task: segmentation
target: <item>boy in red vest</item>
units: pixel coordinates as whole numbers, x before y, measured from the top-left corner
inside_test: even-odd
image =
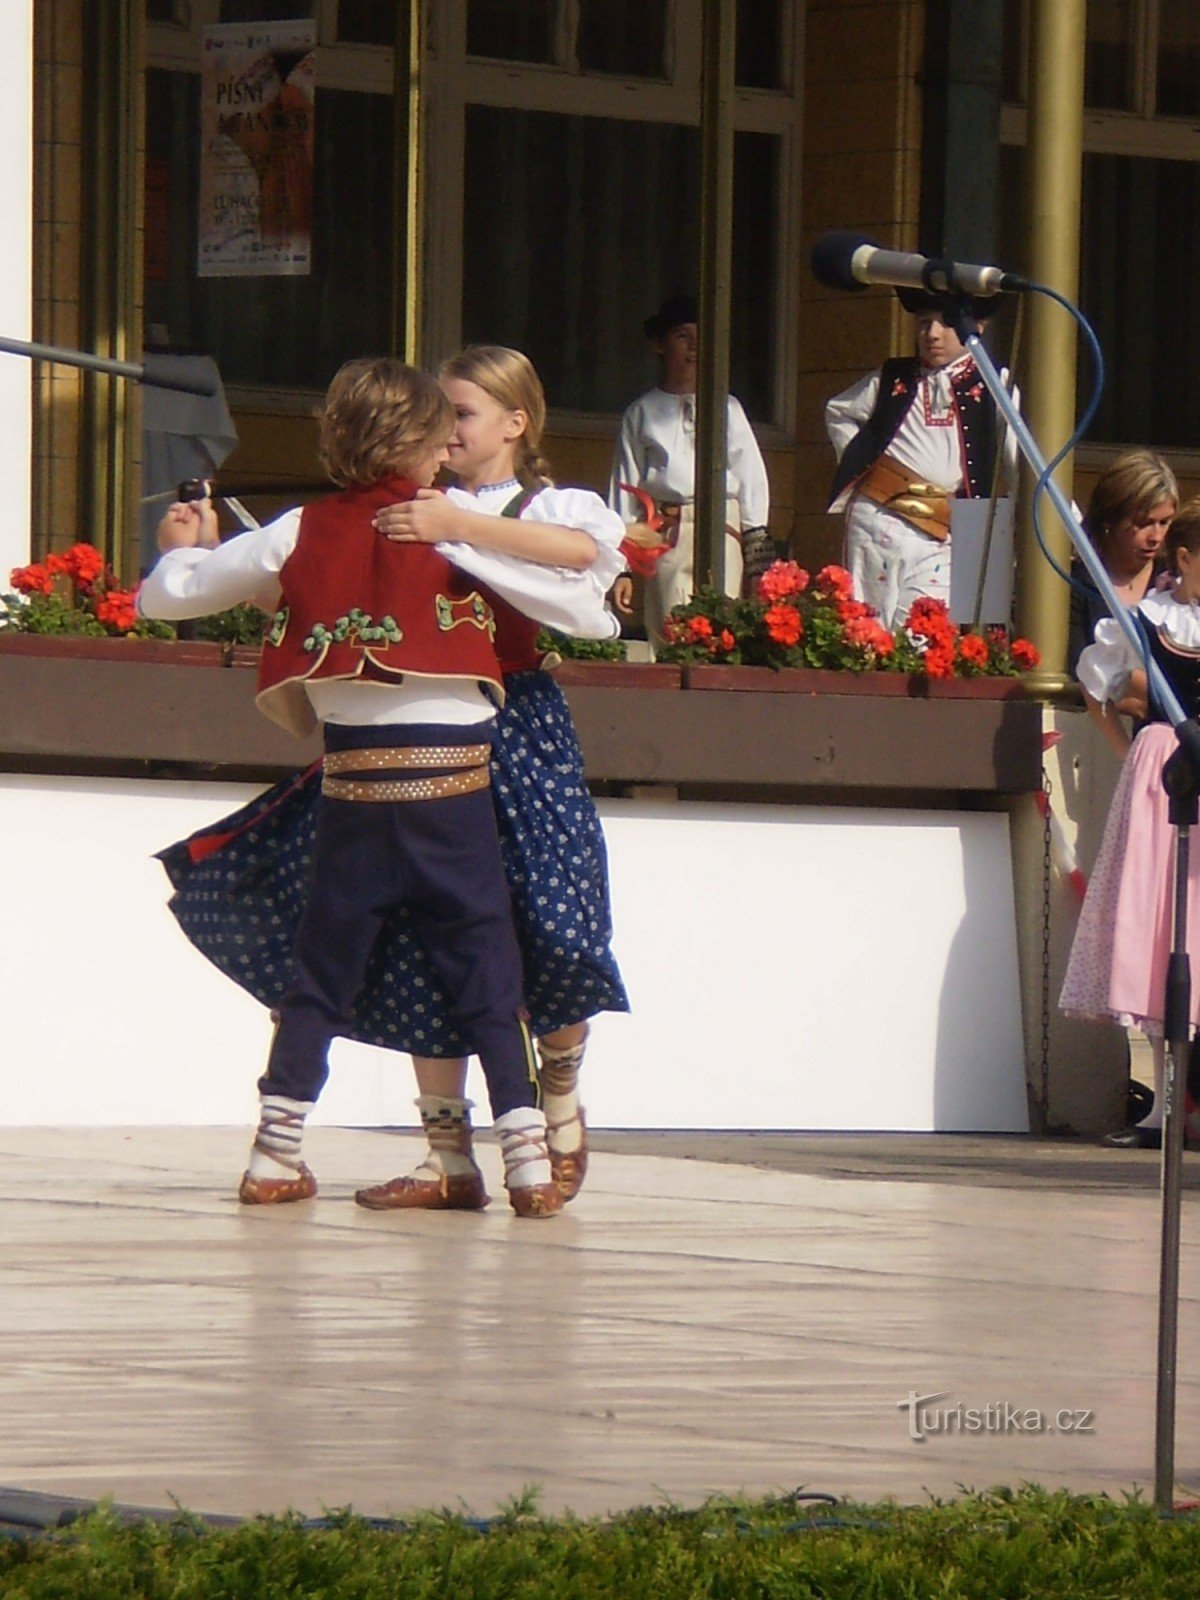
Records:
[[[327,1076],[330,1039],[345,1030],[386,913],[401,904],[412,918],[485,1073],[512,1207],[522,1217],[550,1216],[564,1203],[552,1178],[522,990],[521,966],[488,785],[491,727],[504,686],[494,647],[495,613],[479,581],[536,619],[598,638],[615,632],[597,584],[589,578],[454,545],[452,559],[429,544],[391,542],[373,527],[375,512],[429,485],[446,457],[455,415],[436,380],[394,360],[348,362],[332,380],[320,421],[320,458],[341,491],[215,548],[211,509],[173,505],[159,534],[166,553],[139,593],[142,614],[172,619],[205,614],[247,600],[275,613],[262,653],[257,704],[267,715],[301,736],[323,723],[326,754],[311,887],[293,953],[293,981],[283,999],[261,1089],[261,1119],[238,1197],[248,1205],[310,1199],[318,1185],[299,1155],[304,1124]]]

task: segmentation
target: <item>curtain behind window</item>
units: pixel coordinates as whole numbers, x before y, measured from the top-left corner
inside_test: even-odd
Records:
[[[225,383],[322,390],[347,357],[387,350],[390,323],[392,259],[392,103],[390,97],[317,88],[314,152],[313,271],[308,277],[204,278],[196,277],[199,97],[197,75],[153,70],[147,72],[147,146],[146,325],[164,328],[171,346],[198,350],[215,358]]]
[[[519,347],[535,362],[554,407],[595,412],[617,412],[653,382],[654,369],[641,324],[669,295],[697,290],[699,141],[695,127],[524,111],[476,105],[467,107],[464,227],[463,338]],[[772,417],[774,382],[771,312],[774,300],[776,222],[774,196],[779,141],[772,135],[736,135],[731,387],[758,421]]]

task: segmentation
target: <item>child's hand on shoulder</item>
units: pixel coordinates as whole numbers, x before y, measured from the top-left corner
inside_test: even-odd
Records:
[[[463,515],[442,492],[422,487],[413,500],[384,507],[375,516],[373,525],[393,542],[436,543],[461,537]]]
[[[217,518],[210,499],[202,501],[172,503],[159,524],[156,535],[158,548],[161,553],[180,548],[216,548],[220,543]]]

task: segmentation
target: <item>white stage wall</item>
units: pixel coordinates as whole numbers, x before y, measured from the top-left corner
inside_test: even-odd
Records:
[[[597,1020],[586,1070],[586,1104],[595,1127],[1025,1131],[1027,1120],[1007,818],[994,814],[606,801],[600,803],[610,850],[617,943],[634,1011]],[[255,791],[245,786],[0,775],[0,912],[5,1040],[0,1125],[250,1123],[270,1025],[263,1010],[191,949],[166,909],[167,879],[151,852],[239,805]],[[339,1040],[331,1079],[314,1120],[347,1125],[412,1124],[413,1086],[406,1058]],[[482,1081],[473,1065],[473,1090],[487,1121]]]

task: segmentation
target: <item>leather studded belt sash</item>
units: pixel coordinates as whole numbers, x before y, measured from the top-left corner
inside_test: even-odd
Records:
[[[330,752],[325,756],[322,792],[327,798],[358,802],[409,802],[438,799],[477,791],[490,785],[490,744],[457,746],[382,747]],[[418,769],[427,774],[440,768],[455,768],[439,775],[395,779],[376,777],[377,773]],[[360,775],[352,778],[341,778],[342,772]]]
[[[945,542],[950,534],[952,490],[918,480],[913,472],[885,454],[876,460],[856,485],[856,492],[883,508],[901,517],[938,542]]]

